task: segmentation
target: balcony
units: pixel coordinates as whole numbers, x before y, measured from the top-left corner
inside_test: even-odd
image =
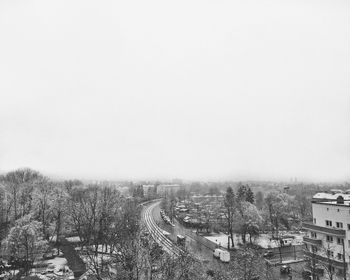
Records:
[[[316,231],[322,233],[332,235],[338,237],[345,237],[345,235],[346,231],[342,229],[326,227],[317,226],[317,225],[311,223],[307,223],[305,221],[302,225],[303,229],[312,231]]]
[[[309,258],[314,260],[319,261],[326,265],[331,265],[338,268],[344,269],[344,264],[342,260],[338,260],[331,258],[325,257],[327,256],[322,256],[316,253],[312,253],[306,250],[304,250],[304,255]],[[347,270],[347,263],[345,263],[345,266]]]
[[[303,239],[304,242],[312,245],[318,246],[322,245],[322,240],[308,237],[306,236],[304,236]]]

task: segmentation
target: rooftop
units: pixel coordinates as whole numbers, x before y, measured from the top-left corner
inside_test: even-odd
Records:
[[[338,197],[342,196],[343,199],[346,203],[346,201],[350,201],[350,190],[349,190],[342,192],[339,190],[332,190],[328,192],[323,192],[315,194],[312,199],[314,200],[312,201],[325,201],[336,202],[338,198]]]

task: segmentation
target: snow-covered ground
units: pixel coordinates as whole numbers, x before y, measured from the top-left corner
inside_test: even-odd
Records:
[[[266,248],[274,248],[279,247],[279,245],[278,241],[274,240],[272,240],[270,235],[266,234],[262,234],[257,238],[253,239],[254,244],[260,245],[261,247]],[[215,243],[219,246],[221,246],[227,248],[228,240],[228,235],[227,235],[223,233],[219,233],[221,234],[216,234],[209,236],[205,236],[205,238]],[[292,242],[292,245],[301,245],[303,242],[303,235],[301,234],[288,234],[295,237],[294,238]],[[237,244],[242,243],[242,240],[240,235],[236,234],[234,236],[234,243]],[[249,243],[249,239],[247,236],[247,240]],[[231,246],[231,241],[230,243],[230,248]]]
[[[74,236],[72,237],[68,237],[67,238],[66,237],[67,241],[75,243],[73,242],[80,242],[81,241],[79,237],[80,236]]]
[[[59,257],[54,257],[56,258],[47,261],[48,265],[54,266],[54,269],[57,270],[61,268],[62,267],[67,265],[67,260],[65,258]]]
[[[203,236],[207,239],[215,243],[219,246],[221,246],[227,248],[228,240],[228,235],[227,235],[223,233],[219,233],[221,234],[217,234],[209,236]],[[231,243],[230,241],[230,245],[231,247]]]
[[[98,253],[107,254],[111,253],[111,247],[108,244],[107,249],[105,245],[98,245],[98,250],[97,248]],[[90,247],[86,246],[82,247],[81,246],[77,246],[76,245],[75,250],[79,252],[79,251],[83,251]],[[95,246],[93,245],[89,248],[93,251],[95,251]],[[115,249],[113,251],[112,249],[112,253],[115,254],[117,253]]]

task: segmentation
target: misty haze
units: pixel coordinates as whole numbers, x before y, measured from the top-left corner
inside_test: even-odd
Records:
[[[45,1],[1,0],[0,8],[0,279],[127,279],[131,280],[172,279],[244,280],[269,279],[350,279],[350,2],[339,0],[324,0],[170,1],[114,1],[78,0]]]

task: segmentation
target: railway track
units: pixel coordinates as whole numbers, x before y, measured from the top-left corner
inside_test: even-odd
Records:
[[[173,256],[180,256],[182,250],[177,246],[163,234],[163,230],[156,224],[152,216],[152,212],[159,202],[157,202],[150,205],[146,205],[145,207],[146,207],[143,212],[143,219],[150,234],[153,239],[169,254]]]

